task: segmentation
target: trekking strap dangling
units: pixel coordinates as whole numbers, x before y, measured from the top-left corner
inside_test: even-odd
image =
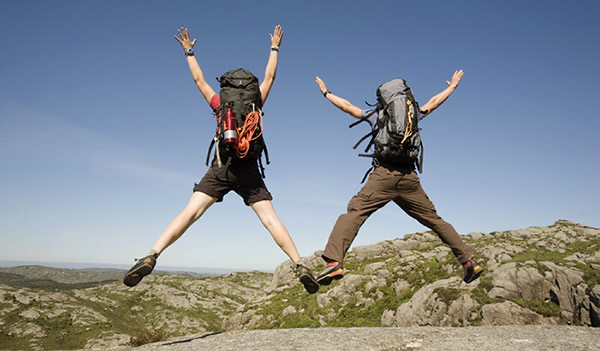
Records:
[[[376,134],[376,130],[372,130],[372,131],[361,138],[353,147],[353,149],[355,149],[365,140],[369,137],[373,136]],[[365,151],[365,152],[367,151],[371,144],[370,142]]]
[[[266,178],[264,170],[265,170],[265,167],[263,166],[261,158],[259,156],[258,161],[258,162],[260,170],[261,176],[263,179]]]
[[[264,155],[265,155],[266,164],[269,165],[270,163],[269,155],[268,150],[263,138],[262,142]]]
[[[348,126],[351,128],[357,125],[362,122],[368,120],[376,111],[377,113],[377,108],[371,111],[357,121]],[[377,132],[376,128],[373,129],[373,130],[361,138],[353,147],[353,149],[355,149],[365,140],[369,137],[374,137]],[[372,139],[367,146],[365,150],[366,153],[373,143]]]
[[[210,158],[210,156],[212,149],[215,144],[219,140],[219,136],[217,134],[211,141],[211,143],[210,143],[206,159],[206,165],[208,166]],[[218,147],[217,148],[218,150]]]
[[[417,164],[417,168],[420,174],[421,172],[422,174],[423,164],[423,158],[424,150],[423,143],[421,143],[420,148],[421,148],[420,153],[419,162]]]
[[[366,172],[361,181],[361,185],[365,181],[367,177],[374,168],[374,166],[371,166]]]

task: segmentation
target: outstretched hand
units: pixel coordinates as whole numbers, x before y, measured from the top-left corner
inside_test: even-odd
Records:
[[[325,84],[321,78],[317,76],[315,80],[318,85],[319,85],[319,89],[320,89],[322,94],[324,94],[327,90],[327,88]]]
[[[283,31],[280,25],[277,25],[274,30],[273,34],[269,33],[272,45],[275,46],[279,47],[281,43],[283,35]]]
[[[451,79],[451,81],[446,81],[447,85],[452,88],[456,88],[459,84],[464,72],[462,71],[464,70],[458,70],[460,71],[455,71]]]
[[[177,30],[179,37],[176,34],[174,37],[180,44],[184,50],[189,48],[193,48],[196,42],[196,39],[193,39],[193,41],[190,41],[189,33],[187,28],[185,28],[181,27],[181,28]]]

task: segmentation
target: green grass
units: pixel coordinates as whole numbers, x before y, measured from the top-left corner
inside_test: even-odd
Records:
[[[167,339],[167,334],[162,330],[145,330],[138,333],[130,338],[129,346],[136,347],[144,345],[150,343],[158,342]]]
[[[515,254],[509,262],[543,261],[553,262],[557,264],[564,263],[564,259],[568,254],[545,250],[541,250],[537,248],[532,248],[527,249],[520,253]]]
[[[582,241],[578,241],[568,244],[566,249],[569,255],[576,252],[586,254],[594,254],[600,250],[600,237],[593,237],[588,240]]]
[[[560,306],[554,302],[549,300],[547,302],[535,300],[528,300],[520,298],[510,300],[522,307],[526,308],[533,311],[546,317],[559,317],[561,313]]]
[[[42,302],[46,293],[40,290],[32,290],[40,299],[32,299],[28,305],[18,304],[18,308],[10,312],[5,313],[2,317],[3,324],[0,333],[0,350],[17,350],[30,349],[31,336],[16,337],[8,335],[8,330],[15,326],[29,322],[18,315],[24,311],[32,308],[44,311],[54,310],[58,308],[64,308],[67,312],[52,318],[39,317],[30,322],[41,327],[45,336],[38,338],[35,344],[47,350],[58,349],[64,350],[84,348],[88,341],[112,333],[131,335],[141,340],[152,333],[147,332],[159,323],[162,315],[166,315],[180,322],[186,317],[199,322],[199,326],[210,331],[221,331],[222,317],[215,311],[199,307],[187,310],[166,306],[156,298],[144,300],[145,292],[132,290],[125,292],[119,290],[112,292],[106,289],[91,290],[87,295],[97,295],[116,302],[112,304],[91,301],[86,298],[77,298],[72,290],[60,292],[68,299],[75,300],[67,302],[65,307],[58,307],[65,302]],[[91,319],[89,325],[73,324],[71,316],[74,311],[88,308],[107,319],[106,323]],[[166,331],[161,331],[164,337],[183,335],[196,332],[193,328],[182,328],[171,335]],[[4,296],[10,301],[11,294]],[[180,280],[175,279],[171,284]],[[231,306],[232,313],[235,306]]]
[[[288,289],[274,296],[269,303],[261,306],[262,310],[256,313],[264,317],[258,328],[261,329],[284,328],[310,328],[319,327],[318,315],[321,311],[316,301],[316,295],[310,295],[306,293],[298,287]],[[293,306],[297,311],[304,309],[302,313],[297,312],[286,316],[282,316],[283,310],[289,306]],[[269,314],[275,318],[273,321],[266,321]]]
[[[418,289],[425,285],[432,283],[439,280],[450,278],[452,276],[443,269],[441,264],[437,260],[436,258],[431,258],[427,260],[416,262],[417,266],[415,269],[408,270],[407,272],[403,272],[402,279],[408,281],[412,287]]]
[[[11,336],[6,333],[3,328],[0,332],[0,350],[27,350],[31,348],[29,338],[22,338]]]
[[[449,288],[443,287],[439,287],[434,290],[435,295],[436,293],[438,297],[438,298],[447,305],[449,305],[454,301],[460,298],[460,296],[466,293],[468,293],[467,292],[456,289]]]
[[[339,311],[337,316],[334,320],[328,321],[327,327],[377,327],[381,326],[381,316],[385,310],[389,310],[396,311],[399,306],[404,303],[409,301],[413,294],[413,290],[409,289],[398,296],[397,297],[392,287],[387,286],[378,288],[384,294],[382,298],[377,300],[372,296],[375,294],[368,294],[365,298],[371,297],[375,300],[374,304],[366,308],[363,306],[355,306],[357,302],[353,296],[345,306],[341,307],[334,306],[334,309]]]
[[[576,267],[583,271],[583,278],[587,286],[586,292],[588,295],[596,285],[600,283],[600,270],[592,268],[589,264],[577,264]]]

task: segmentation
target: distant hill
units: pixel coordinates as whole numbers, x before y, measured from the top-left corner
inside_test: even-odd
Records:
[[[36,350],[106,348],[132,343],[136,345],[168,338],[244,329],[347,327],[401,327],[424,326],[437,327],[519,325],[555,325],[600,326],[600,229],[562,220],[549,226],[488,233],[468,233],[463,239],[476,249],[477,257],[486,270],[480,279],[468,285],[462,282],[462,270],[448,248],[431,232],[417,233],[371,245],[354,247],[344,262],[345,276],[313,295],[307,294],[294,276],[290,260],[283,263],[273,273],[247,272],[200,278],[155,272],[133,289],[120,283],[124,271],[82,270],[65,270],[31,266],[0,270],[0,350]],[[324,266],[319,251],[303,260],[317,273]],[[24,283],[40,285],[45,288],[23,288]]]
[[[47,290],[59,290],[88,288],[122,280],[126,270],[118,269],[102,268],[69,269],[48,267],[37,265],[24,265],[22,266],[0,268],[0,284],[17,287],[23,287]],[[157,270],[155,274],[175,275],[193,278],[202,278],[216,275],[213,274],[188,272],[164,271]]]

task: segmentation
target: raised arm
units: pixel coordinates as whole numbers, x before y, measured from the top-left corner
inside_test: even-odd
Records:
[[[281,43],[283,35],[283,31],[280,25],[277,25],[274,30],[273,34],[269,34],[271,41],[271,49],[269,57],[265,71],[265,75],[263,80],[260,86],[261,98],[263,106],[268,96],[275,79],[278,63],[279,50]]]
[[[463,71],[459,70],[454,73],[450,81],[445,81],[448,87],[444,90],[438,94],[432,97],[425,105],[421,106],[421,109],[425,117],[441,105],[452,93],[458,86],[463,75]]]
[[[193,50],[196,40],[191,41],[189,35],[187,28],[182,28],[177,30],[179,36],[175,35],[175,39],[180,43],[185,52],[186,58],[193,78],[198,88],[205,99],[209,104],[211,99],[216,93],[206,81],[203,73],[194,55]]]
[[[316,76],[316,81],[319,86],[321,93],[334,105],[338,108],[356,118],[361,118],[362,110],[355,106],[345,99],[335,95],[328,90],[325,84],[320,77]]]

